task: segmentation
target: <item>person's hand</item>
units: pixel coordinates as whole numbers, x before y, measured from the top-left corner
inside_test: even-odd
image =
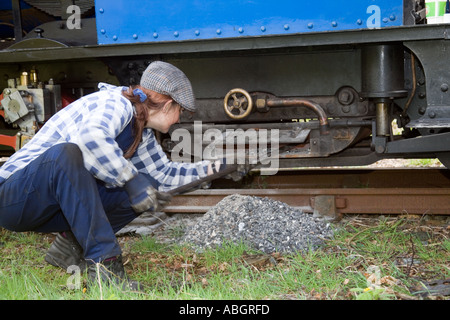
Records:
[[[172,195],[166,192],[160,192],[156,191],[156,195],[158,203],[158,210],[163,208],[164,207],[168,204],[169,204],[172,199]]]
[[[148,179],[142,174],[139,174],[131,180],[126,183],[124,187],[128,194],[130,200],[131,206],[135,212],[140,213],[148,211],[157,211],[171,201],[172,197],[170,194],[163,192],[159,192],[152,187]]]
[[[234,181],[238,181],[242,179],[250,170],[250,166],[248,162],[248,160],[246,160],[244,164],[240,164],[234,165],[236,167],[235,171],[232,172],[223,177],[227,179],[231,179]],[[227,165],[226,160],[226,158],[223,158],[223,159],[212,162],[212,168],[213,174],[215,174],[226,169],[229,165]]]

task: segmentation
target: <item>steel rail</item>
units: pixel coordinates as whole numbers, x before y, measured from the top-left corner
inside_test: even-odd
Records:
[[[174,197],[172,202],[163,211],[170,213],[205,213],[228,195],[237,194],[262,197],[266,197],[283,202],[309,213],[316,213],[320,215],[361,214],[427,214],[450,215],[450,179],[448,179],[448,170],[444,169],[415,170],[396,169],[392,170],[315,170],[315,172],[290,172],[281,176],[267,177],[263,189],[222,188],[216,189],[197,190]],[[358,185],[362,183],[367,185]]]

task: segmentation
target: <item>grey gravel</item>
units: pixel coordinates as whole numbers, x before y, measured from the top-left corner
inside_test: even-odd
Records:
[[[234,194],[226,197],[193,223],[186,227],[185,233],[181,238],[181,242],[188,243],[199,249],[221,246],[224,242],[229,241],[236,243],[243,242],[253,248],[266,253],[281,252],[285,253],[304,252],[308,250],[315,250],[323,244],[324,240],[332,237],[333,231],[330,224],[279,201],[259,197]]]

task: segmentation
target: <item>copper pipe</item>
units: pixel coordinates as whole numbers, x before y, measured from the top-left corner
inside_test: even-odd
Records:
[[[307,107],[316,113],[318,117],[320,125],[320,132],[323,134],[329,134],[329,125],[328,118],[325,112],[320,105],[314,103],[307,100],[299,99],[267,99],[267,107],[281,107],[302,106]]]

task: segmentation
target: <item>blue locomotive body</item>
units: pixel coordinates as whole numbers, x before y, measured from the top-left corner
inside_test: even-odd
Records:
[[[337,31],[359,29],[369,29],[398,26],[403,25],[404,12],[403,0],[363,0],[331,1],[265,0],[244,1],[240,0],[216,1],[180,0],[167,1],[163,0],[148,1],[130,0],[119,0],[114,2],[106,0],[96,0],[96,15],[98,44],[131,43],[165,41],[176,41],[202,39],[219,39],[236,37],[278,35],[312,32]]]

